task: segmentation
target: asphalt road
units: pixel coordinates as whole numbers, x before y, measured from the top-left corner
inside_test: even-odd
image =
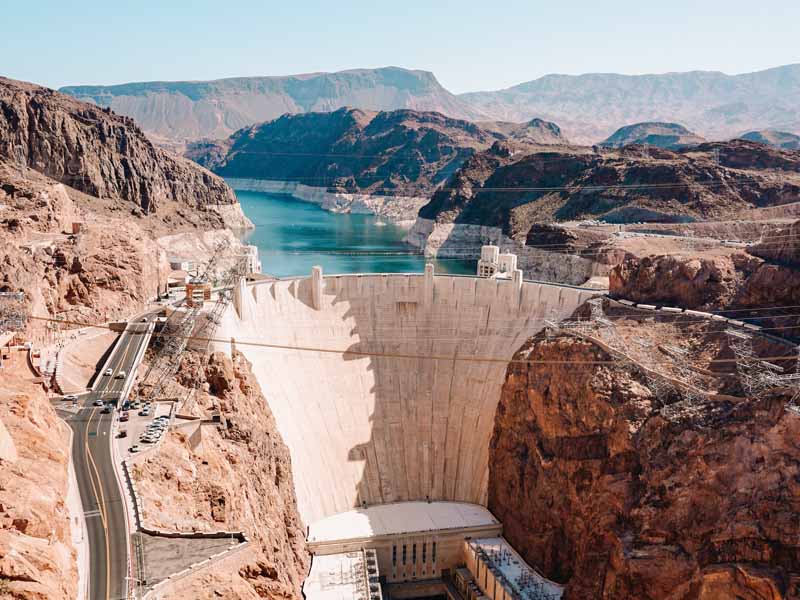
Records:
[[[102,414],[102,408],[93,406],[94,400],[119,401],[139,351],[146,340],[147,323],[132,323],[118,339],[106,366],[113,370],[110,376],[100,374],[91,393],[82,397],[83,405],[76,414],[66,419],[73,430],[73,461],[87,526],[90,558],[89,595],[90,600],[114,600],[127,597],[129,533],[126,525],[124,504],[114,471],[112,451],[112,426],[117,413]],[[126,371],[125,379],[115,378],[120,371]]]

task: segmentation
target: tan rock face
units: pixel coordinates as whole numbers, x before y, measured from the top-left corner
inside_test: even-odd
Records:
[[[13,443],[13,453],[0,452],[0,597],[20,599],[58,599],[71,600],[77,597],[77,577],[75,555],[71,542],[69,514],[64,502],[67,495],[70,440],[69,429],[56,415],[44,393],[7,364],[4,368],[0,388],[0,443],[7,451]]]
[[[770,262],[794,266],[800,266],[800,221],[796,221],[785,228],[781,228],[764,236],[763,241],[747,249],[749,253],[762,258]]]
[[[48,317],[58,315],[66,319],[81,322],[100,322],[136,313],[157,294],[159,285],[164,286],[169,269],[165,252],[135,223],[108,217],[99,217],[76,206],[63,186],[33,171],[19,172],[0,159],[0,203],[5,205],[0,220],[0,290],[25,292],[30,314]],[[83,223],[82,234],[75,236],[66,234],[76,220]],[[33,330],[43,330],[45,322],[31,321],[28,326]]]
[[[144,506],[144,516],[147,522],[162,528],[179,531],[243,530],[252,539],[255,549],[253,557],[234,574],[212,567],[200,578],[192,598],[299,598],[302,582],[309,565],[303,528],[296,505],[289,452],[278,432],[275,421],[245,358],[237,353],[232,361],[219,352],[211,356],[206,367],[202,369],[195,354],[187,355],[178,379],[184,385],[210,389],[208,394],[200,390],[181,412],[207,416],[216,404],[227,419],[227,427],[203,426],[199,436],[191,430],[172,431],[156,452],[135,466],[133,472]]]
[[[187,160],[174,156],[154,147],[132,120],[57,92],[27,83],[0,77],[0,155],[14,164],[26,166],[93,197],[124,201],[136,215],[174,211],[177,222],[196,222],[209,228],[225,226],[226,222],[213,208],[217,205],[238,205],[235,195],[221,178]],[[248,224],[239,211],[229,226],[239,227]]]
[[[560,364],[556,361],[605,361],[612,357],[593,344],[561,335],[549,340],[542,336],[530,339],[514,358],[556,362],[549,364],[514,364],[508,369],[490,450],[489,508],[503,522],[505,535],[524,557],[550,577],[567,584],[567,598],[707,599],[714,598],[788,598],[793,577],[800,574],[800,524],[796,517],[800,508],[800,449],[797,444],[800,419],[783,409],[787,397],[776,394],[729,404],[718,402],[669,420],[657,411],[659,406],[638,374],[626,366]]]

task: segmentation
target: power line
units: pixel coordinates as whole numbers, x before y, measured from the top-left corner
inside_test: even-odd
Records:
[[[357,356],[379,358],[450,361],[476,363],[503,364],[585,364],[590,365],[613,364],[639,364],[632,360],[609,360],[587,361],[563,360],[531,360],[509,359],[492,357],[462,356],[365,351],[346,349],[337,349],[308,346],[268,343],[235,339],[235,345],[270,349],[320,353],[348,356]],[[188,335],[166,334],[171,337],[179,337],[189,340],[199,341],[208,344],[212,342],[223,344],[230,344],[233,340],[218,338]],[[110,325],[85,323],[74,321],[59,321],[63,324],[73,324],[84,327],[111,329]],[[796,357],[794,353],[789,355],[758,357],[764,361],[783,360]],[[736,363],[736,358],[730,359],[709,359],[706,364],[727,364]],[[51,318],[35,316],[31,319],[46,321],[55,321]],[[715,335],[723,335],[725,332],[708,332]],[[672,361],[664,361],[664,364],[672,364]],[[769,328],[773,329],[785,329],[783,328]],[[768,330],[764,328],[760,331]]]

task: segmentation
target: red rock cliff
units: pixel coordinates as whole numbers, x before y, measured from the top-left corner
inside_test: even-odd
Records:
[[[505,535],[525,558],[555,580],[566,583],[566,599],[775,599],[793,597],[800,568],[800,418],[783,409],[788,397],[777,394],[737,401],[714,401],[677,416],[665,417],[638,372],[624,364],[578,365],[558,361],[604,361],[613,358],[593,343],[562,335],[549,339],[542,335],[527,341],[515,359],[556,361],[550,364],[511,364],[507,373],[490,449],[489,507],[504,524]]]

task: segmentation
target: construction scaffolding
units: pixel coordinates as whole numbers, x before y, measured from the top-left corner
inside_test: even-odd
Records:
[[[156,353],[150,365],[141,382],[142,386],[148,386],[146,402],[156,400],[174,376],[180,366],[181,358],[190,338],[194,335],[196,322],[203,307],[202,303],[193,303],[183,311],[176,310],[164,325],[154,341]],[[228,250],[229,244],[226,240],[215,246],[215,250],[202,273],[197,278],[206,280],[210,279],[224,252]],[[212,312],[218,308],[220,296],[225,296],[223,289],[218,292],[218,299]],[[223,278],[226,282],[233,276],[226,272]],[[242,262],[237,261],[236,270]],[[222,311],[229,300],[225,300]]]

